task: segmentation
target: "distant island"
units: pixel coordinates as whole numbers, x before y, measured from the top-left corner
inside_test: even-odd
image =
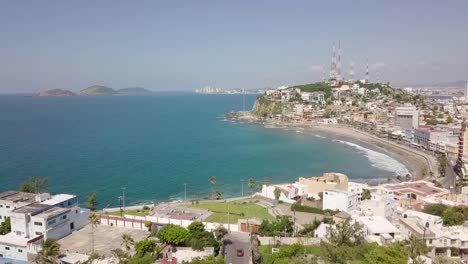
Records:
[[[78,95],[72,92],[72,91],[61,89],[52,89],[48,90],[42,91],[37,94],[37,96],[46,97],[63,97],[74,96]]]
[[[36,96],[43,97],[58,97],[79,96],[112,96],[116,95],[127,96],[144,96],[154,94],[153,92],[144,88],[138,87],[133,87],[116,90],[112,88],[100,85],[94,85],[81,90],[79,93],[75,93],[69,90],[61,89],[55,89],[45,90],[40,92],[36,94]]]

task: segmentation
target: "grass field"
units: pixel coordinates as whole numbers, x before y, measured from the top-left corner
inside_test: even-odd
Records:
[[[253,218],[271,220],[275,218],[269,214],[267,209],[253,203],[245,202],[231,202],[227,203],[221,202],[201,202],[201,203],[188,206],[194,208],[208,209],[213,213],[206,220],[207,222],[211,222],[228,223],[228,205],[229,203],[230,219],[230,223],[236,223],[240,219]]]
[[[123,215],[128,215],[141,216],[145,216],[149,215],[149,209],[145,210],[125,210],[123,211]],[[121,215],[120,211],[116,211],[114,212],[108,212],[105,214],[116,216],[121,216]]]

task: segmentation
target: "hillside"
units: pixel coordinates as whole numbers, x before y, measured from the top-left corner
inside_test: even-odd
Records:
[[[37,94],[37,96],[42,97],[61,97],[72,96],[76,96],[76,94],[68,90],[60,89],[52,89],[48,90],[42,91]]]
[[[91,86],[87,88],[80,91],[80,95],[87,96],[108,96],[117,94],[117,92],[113,89],[105,86],[95,85],[96,86]]]
[[[128,88],[125,88],[117,90],[117,94],[120,95],[139,96],[148,95],[152,95],[153,93],[153,92],[144,88],[138,87],[132,87]]]

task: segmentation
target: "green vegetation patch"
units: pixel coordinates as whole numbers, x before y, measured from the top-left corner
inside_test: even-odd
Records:
[[[135,210],[124,210],[122,214],[123,215],[143,216],[148,216],[150,211],[150,209],[139,209]],[[120,211],[116,211],[114,212],[106,212],[106,214],[114,216],[121,216],[121,212]]]
[[[229,206],[230,217],[229,222],[232,223],[237,223],[238,219],[244,219],[253,218],[265,220],[272,220],[275,218],[271,215],[270,215],[267,209],[261,206],[255,204],[251,202],[231,202],[227,203],[223,202],[202,202],[198,204],[188,206],[192,208],[196,208],[207,209],[213,213],[206,219],[207,222],[211,222],[228,223],[228,204]]]
[[[293,204],[291,205],[291,209],[292,211],[301,212],[312,213],[324,215],[333,215],[337,213],[336,211],[328,210],[323,210],[319,208],[308,206],[297,204]]]

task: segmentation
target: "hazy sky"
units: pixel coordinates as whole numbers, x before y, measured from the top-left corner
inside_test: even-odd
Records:
[[[182,90],[199,88],[208,85],[224,88],[255,88],[312,82],[322,79],[322,66],[329,73],[332,43],[341,40],[343,71],[348,72],[350,61],[354,62],[357,77],[363,77],[365,60],[369,59],[372,80],[378,79],[396,84],[409,83],[427,83],[468,79],[468,0],[431,1],[427,0],[377,1],[273,1],[234,0],[146,1],[15,1],[1,1],[0,8],[0,92],[29,92],[52,88],[78,90],[97,83],[116,88],[140,86],[155,90]]]

